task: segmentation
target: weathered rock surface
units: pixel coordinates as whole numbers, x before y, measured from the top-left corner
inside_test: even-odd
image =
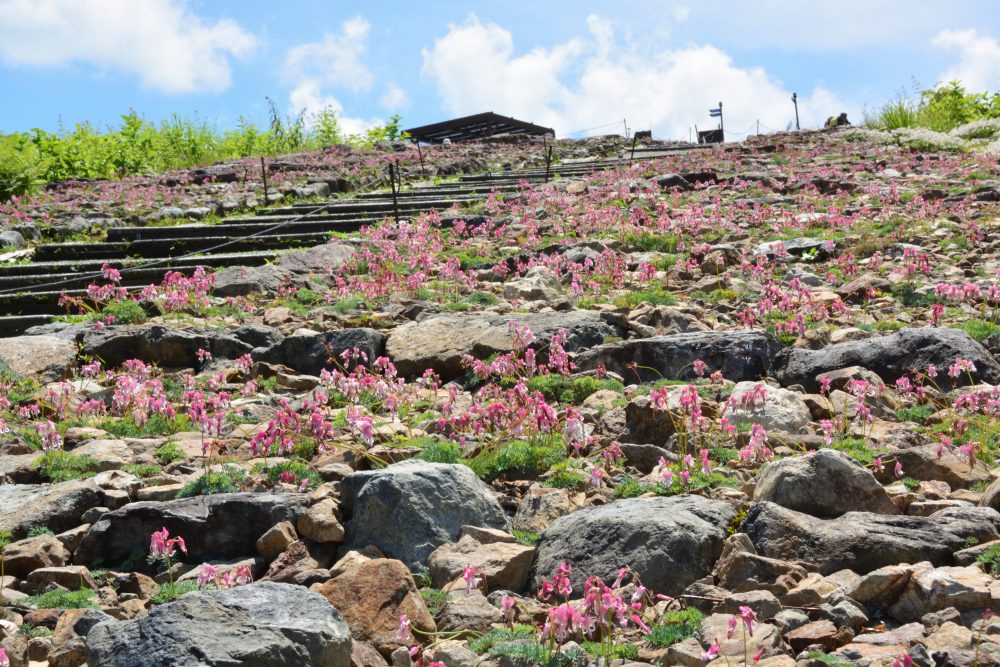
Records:
[[[397,560],[381,558],[369,560],[338,574],[331,580],[312,586],[311,590],[321,595],[342,613],[354,639],[370,643],[386,657],[401,644],[396,640],[401,615],[406,615],[414,629],[424,633],[433,633],[437,629],[434,620],[422,599],[410,572],[403,563]]]
[[[3,549],[5,573],[14,577],[25,578],[35,569],[47,567],[58,567],[66,565],[69,561],[71,554],[59,540],[53,536],[44,535],[13,542]]]
[[[280,288],[292,287],[297,288],[307,285],[307,281],[300,275],[286,268],[275,265],[263,265],[259,266],[235,266],[222,268],[214,273],[215,281],[212,290],[213,296],[226,297],[246,296],[260,293],[272,295],[277,294]]]
[[[103,493],[91,480],[64,482],[45,486],[13,484],[0,485],[0,530],[10,530],[15,540],[26,536],[31,527],[44,526],[55,532],[61,532],[79,526],[83,512],[101,502]]]
[[[736,382],[759,380],[767,374],[781,346],[776,338],[764,332],[749,332],[727,331],[723,332],[693,332],[617,342],[598,346],[578,356],[576,362],[581,370],[594,370],[601,366],[624,377],[629,381],[651,382],[661,379],[694,380],[693,362],[699,359],[707,363],[708,372],[721,371],[725,378]]]
[[[759,423],[766,431],[776,431],[793,434],[801,433],[811,419],[811,412],[799,393],[761,383],[749,382],[739,382],[732,388],[732,396],[738,401],[726,409],[725,416],[735,425]],[[758,385],[763,388],[763,399],[747,404],[739,402],[739,398],[755,390]]]
[[[215,358],[234,359],[251,351],[252,347],[231,334],[221,331],[193,329],[182,329],[170,326],[153,324],[116,327],[99,330],[88,329],[81,337],[81,354],[103,361],[105,367],[114,368],[129,359],[135,358],[164,367],[197,367],[202,364],[197,355],[199,349],[209,350]]]
[[[859,511],[893,515],[900,514],[899,508],[892,502],[884,489],[869,470],[853,459],[833,450],[825,449],[808,455],[783,459],[769,464],[760,474],[754,492],[754,500],[772,502],[789,509],[823,518],[833,518],[851,511]]]
[[[474,566],[479,576],[485,579],[487,590],[508,590],[521,593],[528,582],[531,566],[534,560],[535,548],[520,544],[514,541],[504,542],[481,543],[470,535],[464,535],[455,544],[445,544],[437,548],[429,557],[428,564],[433,586],[440,588],[461,576],[465,567]]]
[[[877,373],[885,382],[891,383],[913,371],[925,371],[932,363],[943,371],[958,358],[970,359],[978,370],[972,375],[976,381],[1000,382],[1000,365],[988,351],[962,330],[943,328],[911,328],[886,336],[842,343],[815,350],[788,348],[781,353],[775,363],[774,374],[783,385],[800,384],[810,391],[818,390],[816,375],[851,366],[859,366]],[[958,384],[968,384],[968,377],[958,377]]]
[[[389,556],[401,560],[411,568],[422,564],[438,546],[456,540],[463,525],[509,529],[509,521],[489,487],[480,480],[471,469],[463,465],[405,461],[380,470],[359,472],[346,476],[341,484],[341,509],[350,519],[346,525],[347,533],[342,551],[373,545]]]
[[[644,585],[660,594],[677,595],[688,585],[710,573],[721,552],[727,526],[737,512],[728,504],[695,495],[621,500],[603,506],[577,511],[554,521],[542,535],[534,568],[533,585],[537,587],[554,572],[558,564],[564,561],[573,566],[573,585],[578,591],[586,577],[595,576],[611,579],[618,568],[628,565],[636,571]]]
[[[286,252],[276,261],[276,265],[300,274],[311,274],[324,275],[330,270],[338,269],[353,256],[354,246],[338,243],[328,243],[303,250],[296,249]]]
[[[90,632],[86,641],[88,664],[103,667],[228,667],[236,665],[275,667],[288,665],[321,667],[346,667],[350,666],[351,644],[350,631],[341,614],[320,595],[297,586],[263,582],[226,590],[189,593],[177,601],[154,607],[147,616],[133,621],[98,624]]]
[[[367,355],[369,363],[385,353],[385,335],[375,329],[357,328],[313,334],[304,334],[287,337],[268,349],[255,351],[253,357],[257,360],[285,365],[302,373],[319,376],[322,369],[336,368],[336,363],[343,363],[339,356],[343,351],[358,348]]]
[[[386,345],[387,353],[396,365],[401,374],[409,376],[418,375],[428,368],[432,368],[446,381],[465,373],[460,360],[467,354],[482,359],[497,353],[510,352],[514,342],[507,322],[515,321],[529,328],[535,335],[534,347],[544,347],[560,329],[565,329],[568,336],[565,348],[570,352],[586,349],[602,343],[605,338],[622,335],[623,331],[600,314],[592,311],[575,310],[564,312],[515,314],[499,316],[486,314],[464,315],[440,315],[399,326],[390,333]]]
[[[147,551],[151,533],[166,527],[171,535],[185,538],[188,554],[182,558],[194,562],[250,556],[256,554],[256,540],[278,522],[288,521],[294,524],[308,502],[308,496],[289,494],[234,493],[202,496],[162,502],[149,501],[132,503],[118,510],[105,514],[88,530],[75,554],[76,562],[90,564],[99,561],[106,565],[120,563],[131,555],[134,550]]]
[[[0,369],[5,367],[16,374],[26,377],[35,377],[44,382],[52,382],[68,378],[75,364],[77,351],[74,343],[60,336],[50,335],[35,335],[5,338],[0,346]]]
[[[822,519],[784,508],[771,502],[758,502],[753,506],[741,528],[750,538],[759,554],[774,558],[805,561],[824,575],[846,568],[863,575],[883,566],[927,560],[937,565],[951,565],[952,554],[962,548],[970,536],[982,541],[997,539],[1000,526],[1000,514],[989,508],[953,508],[940,511],[929,517],[893,516],[863,512],[849,512],[833,519]]]

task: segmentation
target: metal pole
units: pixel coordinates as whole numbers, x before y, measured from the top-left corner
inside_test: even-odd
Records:
[[[264,194],[264,201],[265,207],[268,203],[267,179],[266,172],[265,161],[263,155],[261,158],[261,164],[263,184]]]
[[[724,122],[722,110],[722,103],[720,100],[719,104],[720,114],[720,130],[722,134],[722,142],[726,141],[725,140],[724,129]]]
[[[424,166],[424,162],[422,154],[422,149],[419,140],[417,140],[416,143],[418,149],[418,153],[421,167],[421,174],[422,178],[426,177]]]
[[[760,134],[760,129],[759,118],[756,123],[757,129],[756,133],[758,137]]]
[[[553,147],[549,145],[547,153],[546,162],[545,183],[547,183],[549,179],[551,162]]]
[[[799,117],[797,102],[797,94],[793,92],[792,99],[795,110],[796,126],[796,130],[800,130]]]
[[[625,136],[626,139],[628,139],[628,134],[627,119],[623,119],[623,124]]]
[[[634,160],[634,155],[636,144],[637,138],[634,134],[633,138],[632,145],[631,149],[630,162]]]
[[[399,213],[396,183],[396,172],[394,163],[390,163],[389,168],[390,183],[392,192],[395,222],[398,226],[399,223]]]

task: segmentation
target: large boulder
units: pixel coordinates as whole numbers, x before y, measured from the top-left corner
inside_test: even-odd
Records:
[[[0,346],[0,370],[7,369],[19,375],[35,378],[44,383],[67,379],[70,375],[76,360],[77,349],[75,343],[63,337],[54,335],[36,335],[5,338]]]
[[[289,250],[277,260],[276,265],[299,274],[316,274],[326,276],[329,271],[338,269],[353,256],[355,250],[352,246],[339,243],[329,243],[306,249]]]
[[[785,508],[823,518],[833,518],[850,511],[859,511],[893,515],[900,514],[900,510],[890,499],[885,490],[869,470],[853,459],[833,450],[825,449],[807,455],[783,459],[769,464],[760,474],[754,493],[754,500],[773,502]]]
[[[972,360],[978,370],[972,376],[977,381],[1000,382],[1000,365],[988,351],[963,331],[949,328],[910,328],[900,330],[892,335],[836,344],[817,350],[786,348],[775,362],[774,374],[783,385],[800,384],[812,391],[818,390],[817,375],[851,366],[859,366],[874,372],[888,384],[914,371],[925,371],[930,364],[936,365],[942,375],[957,358]],[[959,384],[968,384],[968,377],[964,374],[956,379]]]
[[[338,610],[320,595],[298,586],[268,582],[262,582],[227,590],[189,593],[176,601],[158,606],[138,620],[97,624],[87,636],[87,664],[104,667],[231,667],[236,665],[277,667],[287,665],[319,667],[349,667],[352,643],[349,629]]]
[[[25,537],[33,526],[43,526],[57,533],[74,528],[82,523],[81,516],[85,511],[101,503],[104,496],[103,491],[91,480],[65,482],[49,485],[26,485],[16,484],[0,485],[0,531],[10,531],[14,540]]]
[[[534,569],[534,584],[536,588],[555,571],[560,562],[571,564],[573,588],[578,594],[586,577],[597,576],[610,583],[619,568],[628,566],[637,572],[643,584],[656,593],[677,595],[693,582],[708,575],[721,554],[728,527],[737,511],[726,503],[692,495],[684,496],[627,499],[575,512],[555,520],[542,534]]]
[[[1000,538],[1000,513],[990,508],[965,507],[940,510],[929,517],[888,515],[853,511],[833,519],[823,519],[785,508],[771,502],[758,502],[751,509],[741,528],[750,538],[759,554],[767,557],[807,562],[824,575],[845,569],[864,574],[887,565],[928,561],[935,565],[949,565],[953,563],[953,553],[963,548],[970,537],[985,542]]]
[[[260,266],[233,266],[224,268],[214,273],[215,281],[212,290],[212,295],[220,297],[234,297],[260,293],[272,295],[277,294],[280,288],[293,287],[297,288],[307,286],[307,282],[302,276],[287,269],[276,265],[264,265]]]
[[[412,629],[422,634],[433,634],[437,629],[435,622],[421,596],[410,572],[402,562],[392,559],[379,558],[365,561],[338,574],[330,580],[313,585],[311,589],[324,597],[335,607],[341,610],[355,640],[369,643],[386,656],[401,645],[397,639],[400,616],[405,614],[410,621]]]
[[[42,535],[13,542],[3,549],[5,573],[18,578],[25,578],[33,571],[40,568],[59,567],[66,565],[69,561],[71,554],[58,538],[48,535]]]
[[[75,553],[75,562],[83,564],[102,563],[106,566],[121,563],[135,552],[148,550],[151,533],[166,526],[171,536],[184,537],[188,553],[180,558],[194,562],[231,559],[256,555],[256,541],[273,526],[283,521],[294,523],[307,506],[309,499],[306,495],[261,493],[232,493],[193,497],[164,502],[150,501],[132,503],[104,515],[88,529]]]
[[[968,459],[957,452],[946,448],[939,455],[937,445],[929,444],[899,449],[892,453],[892,458],[901,465],[905,475],[920,481],[944,481],[952,488],[967,488],[974,484],[986,483],[990,481],[989,469],[985,464],[977,460],[974,466],[970,466]],[[882,475],[887,482],[892,472],[887,469]]]
[[[622,336],[623,330],[611,322],[611,318],[593,311],[574,310],[563,312],[536,313],[451,315],[440,315],[402,325],[391,332],[386,345],[387,352],[402,375],[416,376],[431,368],[447,381],[463,375],[462,359],[466,354],[481,359],[511,351],[514,340],[507,322],[515,321],[529,328],[536,336],[532,347],[543,348],[559,330],[564,329],[568,336],[566,350],[572,352],[600,345],[608,337]]]
[[[384,469],[352,473],[341,481],[341,508],[350,519],[346,526],[347,534],[342,552],[373,544],[388,556],[404,561],[410,569],[423,565],[429,555],[439,546],[457,540],[461,526],[468,525],[509,530],[510,523],[490,488],[478,478],[472,470],[464,465],[432,463],[413,460],[390,465]]]
[[[733,387],[732,395],[736,402],[726,410],[725,416],[736,426],[758,423],[767,431],[775,431],[794,434],[802,432],[811,419],[810,409],[798,393],[785,389],[773,387],[764,383],[750,382],[739,382]],[[763,389],[764,395],[762,401],[744,404],[739,401],[740,397],[755,390],[759,384]]]
[[[776,337],[764,332],[726,331],[722,332],[691,332],[624,341],[601,345],[579,355],[575,361],[581,370],[594,370],[601,366],[624,377],[629,381],[651,382],[661,379],[695,380],[693,368],[694,361],[701,360],[707,364],[709,372],[721,371],[725,378],[736,382],[758,380],[767,375],[774,359],[782,347]]]
[[[164,325],[154,324],[116,327],[109,327],[100,331],[91,329],[82,334],[81,341],[81,354],[96,359],[101,359],[107,368],[115,368],[125,361],[133,358],[164,367],[197,367],[202,364],[197,355],[200,349],[208,350],[214,357],[234,359],[251,351],[252,346],[226,332],[203,329],[182,329]]]
[[[319,376],[322,369],[336,368],[334,362],[343,363],[339,355],[346,350],[357,348],[366,353],[369,364],[385,352],[385,335],[377,330],[368,328],[355,328],[314,334],[302,334],[287,337],[267,349],[255,351],[253,355],[255,360],[285,365],[302,373]]]

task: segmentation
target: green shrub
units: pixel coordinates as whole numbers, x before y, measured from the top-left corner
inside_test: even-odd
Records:
[[[44,536],[54,536],[54,532],[46,526],[42,525],[33,525],[29,530],[27,534],[29,538]]]
[[[602,642],[584,641],[581,645],[584,650],[590,655],[596,658],[604,658],[604,664],[609,664],[614,660],[621,660],[630,661],[638,658],[638,646],[631,644],[627,644],[613,643],[609,644]]]
[[[587,397],[600,390],[605,389],[620,392],[625,388],[620,381],[601,379],[589,376],[570,378],[559,374],[551,373],[547,375],[537,376],[530,378],[527,384],[528,388],[534,391],[540,391],[548,401],[557,401],[562,403],[581,404]]]
[[[159,414],[151,414],[140,426],[131,415],[120,418],[107,418],[100,421],[97,426],[117,437],[147,438],[165,435],[172,435],[181,431],[189,424],[189,418],[185,415],[177,415],[171,419]],[[168,463],[171,461],[161,461],[161,463]],[[158,454],[153,454],[159,459]],[[157,452],[165,446],[164,444]]]
[[[693,636],[700,631],[701,624],[705,617],[703,613],[694,608],[688,608],[677,611],[671,611],[664,614],[660,623],[653,627],[646,637],[649,642],[660,647],[668,647],[676,643]]]
[[[442,609],[448,598],[448,593],[444,590],[433,588],[420,588],[419,593],[427,608],[431,615],[437,615]]]
[[[196,580],[187,580],[178,582],[165,582],[158,587],[154,595],[150,598],[152,603],[157,605],[175,600],[187,593],[198,590],[198,584]]]
[[[126,472],[137,476],[143,478],[153,477],[162,473],[162,469],[159,465],[153,464],[126,464],[121,468]]]
[[[535,628],[529,625],[516,624],[511,628],[496,628],[480,636],[469,640],[468,644],[471,651],[477,654],[482,654],[487,652],[496,645],[506,643],[528,640],[533,640],[538,636]]]
[[[911,406],[899,409],[895,413],[896,417],[901,421],[908,421],[922,424],[933,414],[934,410],[933,406],[925,404]]]
[[[0,136],[0,202],[4,202],[15,196],[22,196],[32,193],[40,176],[40,169],[38,152],[27,135],[19,134]]]
[[[991,336],[1000,334],[1000,325],[990,322],[978,319],[971,319],[960,322],[957,327],[965,332],[976,341],[981,343]]]
[[[147,321],[148,316],[142,305],[136,301],[129,299],[123,299],[110,302],[103,307],[101,311],[101,316],[113,316],[115,324],[127,325],[128,324],[140,324]]]
[[[648,484],[639,482],[635,477],[628,476],[620,483],[614,487],[613,496],[616,499],[624,499],[637,497],[645,493],[656,489],[655,485]]]
[[[664,305],[668,306],[677,304],[678,300],[675,295],[661,288],[651,288],[634,292],[629,292],[615,299],[615,305],[620,308],[633,308],[642,303],[647,303],[653,306]]]
[[[586,484],[589,477],[580,471],[568,468],[559,468],[542,482],[543,486],[554,488],[559,488],[571,490],[577,490],[582,489]]]
[[[526,546],[537,546],[541,538],[541,534],[515,529],[513,529],[512,534],[518,542]]]
[[[308,488],[314,488],[320,485],[323,481],[306,460],[294,458],[286,460],[281,460],[272,464],[256,463],[252,469],[254,473],[264,475],[271,486],[277,485],[280,481],[282,474],[287,472],[295,475],[295,484],[301,483],[302,479],[308,479]]]

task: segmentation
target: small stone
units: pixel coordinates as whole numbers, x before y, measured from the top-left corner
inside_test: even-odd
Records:
[[[267,559],[273,559],[283,552],[294,542],[298,539],[295,531],[295,527],[289,521],[283,521],[273,526],[258,539],[256,544],[258,552]]]

